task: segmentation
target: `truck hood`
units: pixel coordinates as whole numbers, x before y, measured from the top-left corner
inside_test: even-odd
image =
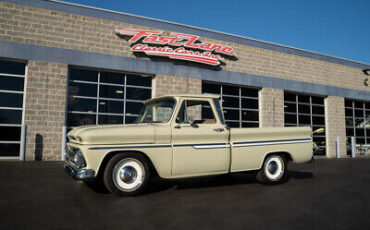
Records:
[[[126,144],[149,143],[154,143],[155,139],[155,127],[149,124],[130,124],[126,125],[94,125],[77,127],[72,129],[67,135],[70,142],[81,144],[91,144],[102,145],[107,144],[111,145],[120,144]]]

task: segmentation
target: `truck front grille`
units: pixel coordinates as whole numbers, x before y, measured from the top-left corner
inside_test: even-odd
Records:
[[[65,157],[68,161],[73,162],[74,157],[76,154],[78,150],[77,148],[72,148],[74,147],[67,146],[65,151],[66,153]]]

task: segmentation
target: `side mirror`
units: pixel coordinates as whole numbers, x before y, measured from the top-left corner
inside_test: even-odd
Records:
[[[191,115],[190,114],[187,118],[187,121],[189,124],[193,124],[194,122],[194,117]]]
[[[314,134],[318,134],[326,132],[325,131],[325,129],[323,128],[318,128],[320,129],[316,129],[313,133]]]

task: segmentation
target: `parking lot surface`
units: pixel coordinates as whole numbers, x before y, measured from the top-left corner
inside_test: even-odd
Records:
[[[185,229],[189,230],[208,229],[326,229],[368,229],[370,222],[370,159],[341,159],[339,160],[317,160],[315,164],[289,165],[289,181],[281,185],[271,186],[262,185],[256,182],[253,174],[243,174],[207,177],[172,181],[156,180],[151,183],[148,193],[137,197],[119,198],[107,193],[104,189],[74,180],[63,171],[61,162],[0,162],[0,229],[162,229]]]

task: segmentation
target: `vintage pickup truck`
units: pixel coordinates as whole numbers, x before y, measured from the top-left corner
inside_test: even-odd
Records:
[[[287,173],[287,162],[302,163],[311,161],[313,154],[312,133],[310,127],[294,128],[228,128],[225,123],[219,96],[210,95],[172,95],[151,99],[144,102],[144,107],[135,124],[119,125],[100,125],[76,127],[69,132],[65,158],[64,169],[76,179],[87,180],[101,180],[110,192],[120,196],[136,195],[142,192],[147,184],[150,176],[155,174],[168,179],[232,173],[246,171],[257,171],[257,181],[269,184],[275,184],[283,181]]]

